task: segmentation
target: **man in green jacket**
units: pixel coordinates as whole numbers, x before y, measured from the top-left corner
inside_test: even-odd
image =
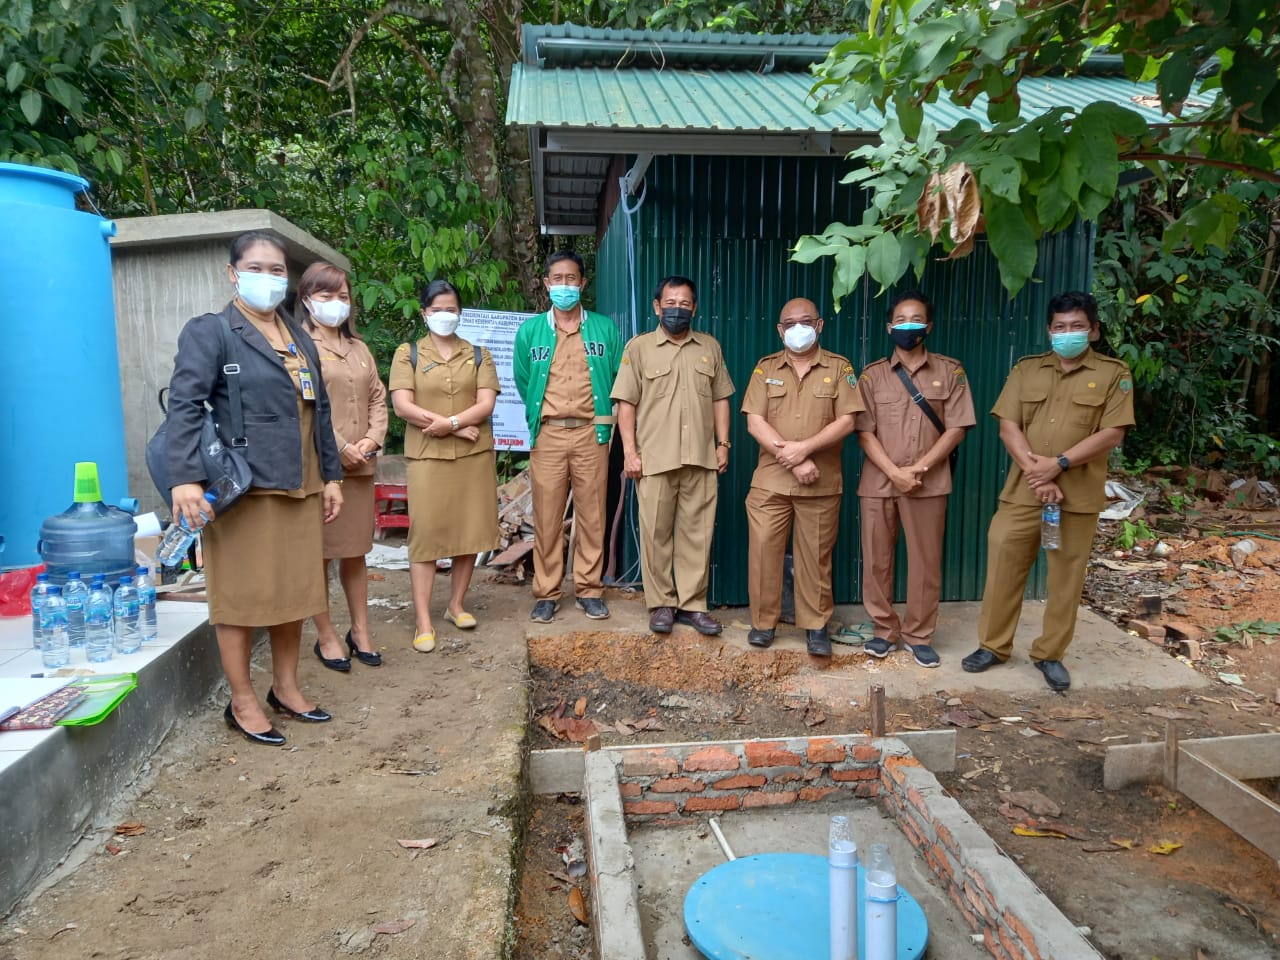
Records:
[[[605,536],[609,445],[615,420],[610,393],[621,361],[622,341],[613,320],[584,309],[579,300],[586,281],[583,261],[575,251],[559,251],[549,256],[542,280],[553,306],[546,314],[531,317],[518,329],[513,350],[513,379],[525,405],[532,450],[530,459],[535,535],[533,588],[535,603],[530,620],[550,623],[560,605],[564,572],[563,523],[570,487],[573,493],[576,534],[573,569],[576,603],[589,619],[607,619],[610,611],[603,599],[604,540]]]

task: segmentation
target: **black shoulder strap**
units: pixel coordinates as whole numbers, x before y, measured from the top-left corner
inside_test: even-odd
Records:
[[[219,314],[223,352],[223,361],[222,372],[227,383],[230,412],[231,446],[239,448],[247,447],[247,440],[244,435],[244,425],[241,392],[241,386],[239,382],[240,366],[236,360],[237,356],[234,336],[225,315]]]
[[[473,354],[474,366],[478,369],[480,367],[482,360],[482,354],[481,347],[473,344]]]
[[[409,343],[409,355],[412,369],[416,372],[418,355],[418,343],[415,341]]]
[[[919,407],[940,434],[944,432],[946,428],[928,401],[916,387],[902,365],[898,363],[894,369],[914,403]]]

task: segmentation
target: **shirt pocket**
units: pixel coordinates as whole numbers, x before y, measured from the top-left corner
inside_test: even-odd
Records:
[[[834,378],[819,379],[815,378],[812,389],[812,395],[816,398],[827,400],[833,399],[836,397],[838,389],[838,381]]]
[[[1100,421],[1105,397],[1101,392],[1089,391],[1072,395],[1072,403],[1069,414],[1071,426],[1083,428],[1090,433],[1095,432]]]
[[[644,393],[654,398],[664,398],[671,393],[673,379],[670,365],[665,366],[652,366],[645,369],[643,373],[644,383],[643,387]]]
[[[1025,429],[1034,423],[1035,419],[1042,411],[1048,396],[1047,388],[1030,388],[1021,392],[1019,399],[1021,406],[1021,425]]]
[[[875,409],[875,414],[878,425],[897,425],[903,421],[905,409],[910,400],[906,392],[900,384],[891,390],[887,385],[871,394]]]
[[[776,423],[781,414],[782,408],[786,401],[788,389],[784,383],[766,383],[767,411],[767,419],[772,423]]]
[[[695,367],[694,383],[697,396],[704,398],[711,398],[713,394],[712,385],[715,373],[710,364],[700,364]]]

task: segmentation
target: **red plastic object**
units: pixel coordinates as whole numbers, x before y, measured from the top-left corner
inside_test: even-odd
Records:
[[[409,529],[409,517],[407,511],[407,484],[400,484],[374,482],[375,498],[375,537],[382,540],[386,529]],[[405,504],[404,509],[396,509],[398,504]]]
[[[15,617],[31,615],[30,592],[36,582],[38,574],[46,570],[44,564],[33,567],[0,573],[0,616]]]

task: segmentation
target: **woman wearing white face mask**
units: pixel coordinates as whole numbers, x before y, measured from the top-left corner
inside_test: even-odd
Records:
[[[319,261],[308,266],[298,285],[298,309],[319,353],[322,378],[330,400],[335,440],[345,473],[343,509],[338,519],[324,529],[324,568],[327,576],[329,560],[338,559],[340,579],[351,621],[344,643],[336,635],[328,610],[314,618],[318,639],[312,650],[326,668],[349,673],[353,656],[368,666],[381,666],[381,655],[375,651],[369,634],[367,610],[368,585],[365,557],[371,548],[375,518],[374,495],[375,458],[385,439],[388,420],[385,389],[368,346],[356,335],[351,317],[350,282],[346,273],[330,263]]]
[[[493,436],[489,420],[501,387],[490,352],[456,336],[461,309],[458,291],[445,280],[434,280],[423,290],[420,301],[428,332],[414,345],[400,345],[391,364],[390,387],[394,411],[406,421],[405,452],[408,463],[409,555],[416,624],[414,649],[425,653],[434,649],[436,638],[430,607],[437,558],[452,557],[450,600],[443,616],[462,630],[475,627],[477,619],[463,607],[477,553],[498,547],[496,472]]]

